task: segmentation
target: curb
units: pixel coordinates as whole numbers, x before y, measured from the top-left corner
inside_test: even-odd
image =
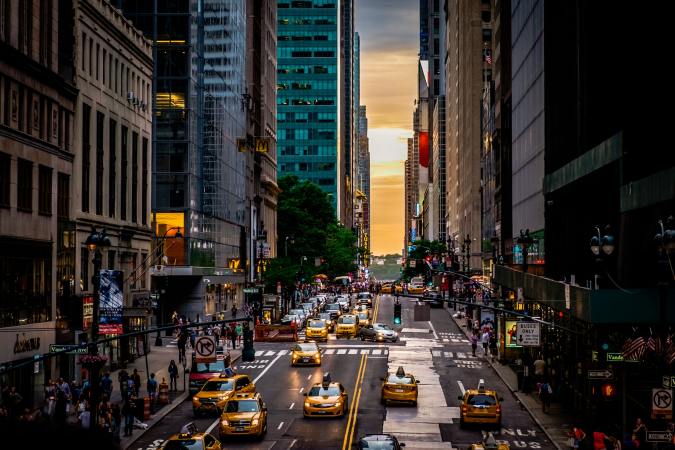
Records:
[[[551,443],[559,450],[569,450],[567,449],[563,449],[543,425],[530,408],[521,398],[517,389],[513,389],[508,382],[496,368],[494,363],[490,360],[486,358],[486,362],[492,367],[494,371],[504,383],[511,391],[513,396],[517,398],[521,405],[524,407],[535,422],[544,432]],[[450,317],[468,338],[468,333],[452,315],[449,310],[445,309],[449,312]]]
[[[148,427],[144,430],[137,430],[128,441],[120,445],[120,450],[126,450],[130,447],[141,437],[148,431],[156,425],[167,415],[179,406],[188,396],[189,392],[184,392],[184,393],[175,398],[172,403],[163,408],[149,420]],[[231,361],[231,365],[241,358],[241,354],[240,354]]]

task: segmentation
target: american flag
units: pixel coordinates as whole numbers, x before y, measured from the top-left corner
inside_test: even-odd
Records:
[[[641,336],[639,336],[634,339],[628,339],[624,344],[622,353],[625,359],[630,360],[638,360],[642,357],[646,350],[647,341]]]
[[[492,64],[492,60],[491,51],[488,49],[486,49],[485,52],[485,61],[490,65]]]
[[[667,363],[672,365],[675,361],[675,343],[672,335],[671,335],[666,339],[665,348],[666,346],[664,357]]]

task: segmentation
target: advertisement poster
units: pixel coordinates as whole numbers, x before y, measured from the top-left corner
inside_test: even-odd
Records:
[[[93,296],[86,296],[82,298],[82,315],[83,319],[82,330],[90,330],[91,324],[93,317]]]
[[[99,306],[100,310],[99,330],[99,334],[104,335],[117,335],[123,333],[123,322],[122,318],[123,298],[123,272],[115,270],[100,270]]]
[[[506,334],[505,338],[506,340],[505,347],[508,348],[520,348],[521,346],[517,344],[517,320],[505,320],[505,328]]]

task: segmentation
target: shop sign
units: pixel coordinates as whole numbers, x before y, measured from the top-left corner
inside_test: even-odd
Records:
[[[664,429],[663,431],[647,431],[646,438],[648,442],[665,442],[670,443],[673,438],[673,433]]]
[[[520,321],[522,322],[517,322],[517,340],[518,344],[527,347],[537,347],[541,345],[540,340],[540,323],[536,322],[524,322]]]
[[[20,338],[18,332],[16,335],[16,340],[13,349],[14,354],[17,354],[27,352],[31,352],[40,349],[40,337],[29,337],[27,338],[25,333],[22,333]]]
[[[82,298],[82,306],[83,316],[82,330],[86,330],[90,329],[93,318],[93,296],[86,296]]]
[[[518,348],[522,347],[517,340],[517,321],[513,320],[506,320],[505,325],[506,335],[506,339],[505,348]]]
[[[657,388],[652,390],[652,399],[651,418],[655,419],[672,420],[673,406],[673,397],[672,390],[668,389]]]
[[[675,376],[663,376],[662,379],[662,387],[666,389],[668,389],[675,388]]]
[[[99,326],[99,335],[118,335],[123,333],[123,323],[122,319],[123,305],[123,272],[115,270],[101,270],[100,275],[99,300],[100,304],[99,309],[100,313]]]

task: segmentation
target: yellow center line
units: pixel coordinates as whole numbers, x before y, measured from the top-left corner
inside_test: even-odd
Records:
[[[378,294],[376,301],[375,307],[374,310],[372,323],[375,323],[379,312],[380,301],[380,297]]]
[[[365,363],[367,355],[361,355],[361,359],[359,367],[357,374],[352,401],[350,407],[349,416],[343,440],[343,450],[347,449],[348,436],[351,434],[349,432],[356,418],[354,413],[356,409],[357,398],[362,380],[363,380],[363,375],[365,372]]]
[[[365,356],[361,380],[359,384],[358,395],[355,401],[355,406],[351,430],[349,435],[349,439],[348,446],[344,450],[351,449],[354,435],[356,422],[358,413],[358,405],[360,401],[360,398],[362,390],[362,383],[365,375],[365,371],[367,362],[367,355],[363,355]]]

